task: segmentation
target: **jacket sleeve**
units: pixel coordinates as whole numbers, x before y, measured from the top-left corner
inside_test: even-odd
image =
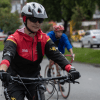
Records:
[[[17,45],[15,41],[13,40],[15,39],[7,39],[7,40],[4,47],[2,60],[8,60],[10,63],[11,61],[14,57],[16,53],[16,49]]]
[[[65,67],[67,64],[71,64],[69,62],[65,57],[58,49],[55,45],[52,40],[50,40],[46,43],[45,48],[45,53],[47,57],[57,63],[61,68],[65,70]]]
[[[72,46],[68,39],[67,35],[64,34],[63,39],[65,46],[69,52],[69,49],[72,49]]]

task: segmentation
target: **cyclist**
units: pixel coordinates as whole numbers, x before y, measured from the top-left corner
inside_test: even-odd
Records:
[[[60,65],[62,68],[63,69],[67,71],[71,74],[73,79],[77,79],[80,77],[80,73],[77,71],[75,71],[75,68],[71,67],[71,66],[67,59],[56,49],[54,44],[46,34],[42,32],[40,28],[41,24],[46,17],[47,19],[47,15],[45,9],[41,4],[34,2],[29,2],[31,3],[27,3],[22,9],[21,13],[25,27],[21,29],[17,29],[14,34],[13,34],[8,37],[4,47],[2,60],[0,66],[0,72],[1,80],[5,83],[7,87],[7,91],[11,99],[18,100],[24,100],[25,92],[25,87],[24,89],[23,85],[19,85],[16,83],[9,84],[9,81],[11,81],[11,79],[10,75],[14,76],[19,75],[22,77],[38,77],[39,74],[40,76],[40,71],[41,69],[40,64],[45,53],[49,59],[51,59]],[[27,88],[31,95],[30,97],[29,94],[26,95],[28,99],[29,100],[37,100],[36,98],[37,98],[35,89],[35,85],[26,85]],[[43,91],[41,91],[42,97],[43,100],[45,100],[44,98]]]
[[[6,38],[5,36],[4,43],[4,45],[6,41],[9,35],[14,34],[10,31],[8,31],[7,34],[8,36]]]
[[[69,41],[67,35],[63,33],[64,27],[61,25],[55,25],[53,28],[54,31],[51,31],[48,33],[47,34],[55,44],[58,48],[58,49],[63,55],[65,52],[65,46],[70,53],[71,53],[72,57],[73,60],[75,55],[73,53],[72,46]],[[47,74],[49,78],[50,76],[51,78],[51,74],[49,73],[51,73],[51,69],[52,63],[54,63],[52,60],[49,60],[49,69]],[[56,64],[55,62],[56,67],[57,71],[59,71],[58,66],[57,62]],[[61,73],[57,72],[57,76],[61,75],[59,74]]]

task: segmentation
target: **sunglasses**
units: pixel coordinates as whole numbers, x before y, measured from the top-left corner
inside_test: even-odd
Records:
[[[28,17],[28,19],[32,22],[36,23],[38,21],[40,23],[41,23],[45,20],[42,18],[38,18],[32,17]]]

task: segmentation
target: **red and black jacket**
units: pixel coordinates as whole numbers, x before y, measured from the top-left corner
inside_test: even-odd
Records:
[[[34,37],[34,39],[28,35],[24,33],[21,29],[17,30],[16,31],[16,32],[8,37],[7,42],[6,40],[5,46],[3,52],[3,56],[1,64],[6,64],[9,68],[8,67],[8,72],[12,74],[10,75],[14,75],[14,76],[18,74],[23,77],[34,77],[38,75],[39,73],[40,75],[40,71],[41,69],[40,64],[43,58],[43,57],[45,53],[47,57],[57,63],[63,68],[61,69],[65,69],[65,66],[69,63],[65,57],[60,53],[58,49],[56,49],[55,45],[49,37],[50,36],[48,36],[40,30],[38,31]]]

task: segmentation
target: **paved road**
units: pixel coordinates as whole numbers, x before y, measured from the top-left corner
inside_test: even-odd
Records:
[[[74,61],[73,66],[75,66],[78,71],[80,71],[81,75],[81,77],[78,81],[81,83],[79,84],[71,84],[71,90],[70,95],[67,100],[100,100],[100,68],[92,66],[92,65],[77,63],[76,64]],[[41,75],[44,75],[44,71],[45,67],[48,63],[48,60],[46,59],[45,58],[41,64],[42,69],[41,71]],[[56,95],[57,97],[56,92],[50,100],[56,100]],[[59,92],[59,100],[64,100],[61,95]],[[4,100],[4,97],[2,96],[0,96],[0,100]],[[49,97],[48,93],[44,93],[46,94],[46,98],[47,98]],[[2,88],[0,84],[0,93],[2,89]],[[0,62],[1,60],[1,52],[0,54]],[[1,84],[1,81],[0,83]]]
[[[71,92],[69,98],[66,100],[99,100],[100,98],[100,76],[99,78],[100,74],[100,68],[92,66],[92,65],[77,63],[73,63],[73,67],[74,65],[78,71],[80,71],[82,77],[78,80],[80,83],[81,84],[71,84]],[[46,67],[44,67],[48,62],[48,60],[43,60],[42,67],[43,70],[41,72],[43,76],[44,68]],[[57,100],[55,99],[54,98],[56,97],[56,93],[54,96],[55,97],[51,99],[53,100]],[[61,95],[59,100],[63,100],[65,99],[61,98]]]

